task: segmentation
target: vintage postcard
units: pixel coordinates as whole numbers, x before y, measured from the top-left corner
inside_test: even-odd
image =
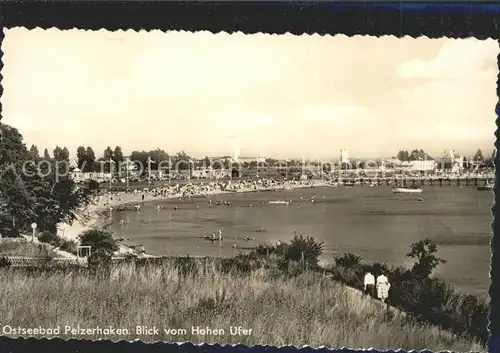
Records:
[[[205,32],[34,30],[19,28],[5,29],[0,157],[0,335],[12,337],[40,337],[235,344],[420,349],[466,351],[486,351],[490,250],[494,173],[494,142],[498,43],[494,40],[301,35],[234,34]]]

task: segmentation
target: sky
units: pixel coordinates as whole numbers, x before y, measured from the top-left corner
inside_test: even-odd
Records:
[[[370,158],[395,156],[398,150],[423,149],[432,156],[441,156],[445,150],[454,149],[461,154],[474,154],[478,148],[490,154],[494,142],[498,43],[494,40],[409,38],[355,36],[283,35],[195,32],[98,31],[6,28],[3,44],[3,123],[19,128],[28,146],[35,144],[40,149],[67,146],[73,156],[79,145],[91,146],[99,157],[106,147],[120,145],[126,155],[134,150],[163,149],[171,154],[183,150],[194,157],[230,155],[239,150],[239,155],[296,158],[339,158],[341,149],[346,149],[351,157]]]

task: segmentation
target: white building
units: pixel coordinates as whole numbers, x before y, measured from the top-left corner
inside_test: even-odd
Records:
[[[340,163],[343,164],[345,163],[348,164],[350,163],[350,160],[348,150],[344,149],[341,149],[340,152]]]
[[[445,171],[449,171],[454,173],[458,173],[462,171],[463,167],[463,160],[461,156],[456,152],[453,150],[447,150],[449,151],[445,151],[443,157],[440,159],[439,163],[440,169],[444,170]]]
[[[451,171],[455,173],[459,173],[463,168],[463,161],[460,155],[461,154],[459,154],[453,150],[449,150],[451,151],[448,151],[448,157],[450,160],[452,165],[451,166]]]
[[[191,177],[198,179],[219,179],[229,177],[232,175],[231,170],[225,169],[224,169],[223,169],[201,168],[203,169],[192,170],[191,173]]]
[[[126,171],[133,172],[137,170],[138,168],[138,167],[137,163],[131,161],[130,157],[126,157],[124,161],[121,163],[120,164],[120,168],[122,171]]]
[[[401,166],[402,162],[402,161],[396,158],[392,158],[383,161],[384,166],[388,167],[389,168],[393,168]]]

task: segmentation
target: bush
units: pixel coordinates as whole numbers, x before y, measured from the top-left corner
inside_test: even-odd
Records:
[[[276,246],[271,245],[267,245],[259,244],[253,251],[254,253],[261,256],[269,256],[276,253],[277,248],[276,247]]]
[[[4,256],[14,256],[35,257],[39,258],[44,257],[49,255],[52,256],[54,252],[49,248],[45,247],[43,243],[33,243],[24,239],[19,240],[21,241],[4,241],[0,242],[0,253]]]
[[[428,278],[432,273],[435,268],[440,264],[446,263],[446,261],[434,255],[437,251],[437,246],[428,238],[412,244],[411,246],[411,250],[406,256],[417,259],[417,261],[414,265],[412,269],[413,275],[417,278]]]
[[[63,239],[62,242],[62,243],[59,248],[62,250],[76,255],[77,253],[77,243],[73,241]]]
[[[305,238],[301,235],[293,238],[290,244],[284,244],[284,256],[286,260],[290,261],[294,261],[298,262],[304,260],[305,264],[312,269],[318,267],[319,256],[323,253],[323,243],[319,243],[314,240],[314,238],[310,237]]]
[[[361,263],[362,258],[352,253],[347,253],[342,256],[336,257],[335,258],[335,263],[337,266],[341,266],[350,268],[359,266]]]
[[[44,232],[39,236],[39,240],[42,242],[44,242],[52,245],[56,247],[59,247],[62,242],[63,239],[51,232]]]
[[[113,239],[112,234],[110,231],[99,229],[90,229],[83,232],[79,237],[81,241],[81,246],[91,246],[92,252],[104,253],[111,256],[113,252],[117,251],[119,248],[118,244],[114,238]]]
[[[3,227],[0,231],[0,235],[1,233],[2,237],[9,237],[11,238],[20,237],[20,232],[17,228],[9,227]]]

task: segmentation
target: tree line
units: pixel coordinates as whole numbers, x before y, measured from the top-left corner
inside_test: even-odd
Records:
[[[164,170],[169,169],[169,164],[175,165],[178,170],[185,170],[211,166],[215,169],[229,169],[237,164],[243,167],[251,168],[259,165],[276,166],[280,164],[284,165],[283,161],[278,159],[268,158],[262,163],[255,161],[245,161],[240,163],[236,163],[228,156],[224,156],[219,158],[215,161],[207,156],[203,158],[195,158],[188,155],[185,151],[181,151],[174,154],[170,154],[159,148],[147,151],[143,150],[135,150],[128,156],[129,160],[137,164],[138,169],[146,170],[150,167],[153,170],[163,169]],[[111,162],[115,167],[111,170],[116,170],[116,166],[123,165],[125,161],[125,157],[120,146],[111,147],[107,146],[104,150],[101,157],[97,158],[93,148],[89,146],[79,146],[77,149],[75,162],[77,167],[84,172],[109,172]],[[44,151],[42,158],[36,145],[32,145],[28,153],[33,161],[47,161],[70,162],[70,154],[66,146],[62,147],[56,146],[51,155],[47,147]],[[291,160],[286,164],[289,166],[300,166],[303,162]]]
[[[67,148],[55,147],[52,158],[46,149],[43,158],[39,157],[36,147],[27,148],[19,131],[9,125],[1,124],[0,129],[2,136],[0,143],[0,234],[4,236],[15,236],[21,231],[28,231],[33,222],[37,223],[39,230],[55,232],[58,223],[65,222],[70,224],[77,219],[77,213],[81,206],[88,204],[90,197],[90,190],[85,187],[79,187],[69,178],[60,173],[56,161],[69,159],[69,154]],[[32,163],[25,164],[26,161],[33,161],[35,156],[39,160],[44,159],[47,162],[36,165]]]

